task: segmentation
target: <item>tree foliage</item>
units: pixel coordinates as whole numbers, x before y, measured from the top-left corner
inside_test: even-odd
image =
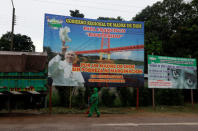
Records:
[[[70,16],[75,17],[84,18],[84,14],[79,12],[79,10],[74,10],[76,11],[70,10]]]
[[[13,51],[18,51],[31,52],[35,51],[35,46],[34,46],[32,41],[31,38],[25,35],[18,34],[14,34],[13,45]],[[0,40],[0,50],[6,51],[10,51],[11,35],[11,33],[9,32],[5,33],[7,34],[2,35],[1,39]]]
[[[182,0],[163,0],[165,1],[155,3],[151,6],[148,6],[133,18],[133,20],[138,21],[145,21],[145,49],[146,53],[150,54],[153,53],[159,55],[165,55],[179,57],[186,57],[190,55],[197,57],[196,55],[191,53],[193,52],[195,47],[197,48],[197,47],[194,43],[198,39],[196,31],[197,23],[197,18],[198,14],[197,9],[197,0],[194,0],[190,3],[186,3]]]
[[[133,18],[133,20],[138,21],[145,21],[145,61],[147,60],[147,54],[161,55],[163,56],[184,57],[188,58],[190,57],[198,59],[198,20],[198,0],[194,0],[188,4],[182,0],[163,0],[162,2],[158,2],[152,5],[153,6],[148,6]],[[183,104],[185,98],[183,96],[187,94],[185,90],[183,95],[181,90],[177,91],[169,90],[160,90],[160,88],[156,94],[156,97],[158,97],[158,101],[155,103],[162,104],[167,104],[172,105]],[[145,72],[147,68],[147,63],[145,62]]]

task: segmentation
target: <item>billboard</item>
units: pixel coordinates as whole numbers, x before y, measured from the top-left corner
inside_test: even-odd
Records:
[[[44,29],[44,48],[51,52],[52,58],[49,62],[48,68],[49,74],[53,79],[53,85],[60,86],[83,86],[106,87],[139,87],[144,85],[144,22],[122,21],[109,21],[90,19],[72,17],[48,14],[45,14]]]
[[[148,55],[148,87],[151,88],[164,88],[183,89],[196,89],[197,87],[197,70],[196,59],[186,58],[168,57],[164,56],[160,56]]]

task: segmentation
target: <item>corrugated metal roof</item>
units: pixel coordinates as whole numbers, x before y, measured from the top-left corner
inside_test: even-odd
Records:
[[[45,52],[21,52],[7,51],[0,51],[0,55],[23,55],[21,54],[30,55],[38,55],[47,56],[47,53]]]
[[[46,66],[47,62],[47,54],[46,52],[42,53],[36,52],[22,52],[4,51],[0,51],[0,72],[39,72],[44,70]]]

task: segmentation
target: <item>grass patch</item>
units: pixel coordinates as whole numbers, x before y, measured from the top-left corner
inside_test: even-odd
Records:
[[[192,107],[192,105],[191,104],[187,104],[183,106],[156,106],[154,109],[152,106],[146,107],[139,107],[138,111],[136,108],[137,107],[115,107],[111,108],[105,107],[99,107],[100,112],[103,114],[130,114],[140,112],[144,112],[161,113],[198,113],[198,104],[197,104]],[[82,110],[77,108],[73,108],[57,107],[53,107],[52,112],[54,114],[83,114],[88,110],[86,109],[82,109]],[[41,109],[41,112],[44,113],[48,113],[49,110],[46,107],[45,109]]]
[[[194,104],[194,106],[193,106],[190,104],[186,104],[183,106],[161,106],[163,105],[159,106],[154,107],[156,108],[150,107],[141,107],[141,109],[147,112],[157,112],[161,113],[166,112],[172,113],[170,112],[177,113],[175,112],[182,113],[198,113],[198,104]]]

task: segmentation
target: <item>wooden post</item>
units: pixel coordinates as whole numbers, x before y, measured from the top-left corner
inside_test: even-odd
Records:
[[[72,87],[68,87],[70,88],[70,99],[69,108],[71,108],[72,95],[71,90]]]
[[[193,89],[191,89],[191,100],[192,108],[194,106],[194,102],[193,95]],[[191,58],[191,54],[189,57]]]
[[[50,77],[48,77],[47,82],[47,86],[49,90],[49,113],[51,116],[52,110],[52,87],[53,79]]]
[[[152,103],[154,109],[155,107],[155,95],[154,88],[152,88]],[[154,55],[154,53],[151,54]]]
[[[191,89],[191,100],[192,108],[194,106],[194,102],[193,95],[193,89]]]
[[[49,89],[49,113],[51,116],[52,110],[52,86],[50,84]]]
[[[8,112],[11,113],[12,112],[11,105],[11,94],[8,94]]]
[[[137,111],[139,107],[139,88],[137,88],[137,97],[136,106]]]
[[[153,108],[155,108],[155,95],[154,88],[152,88],[152,100]]]

